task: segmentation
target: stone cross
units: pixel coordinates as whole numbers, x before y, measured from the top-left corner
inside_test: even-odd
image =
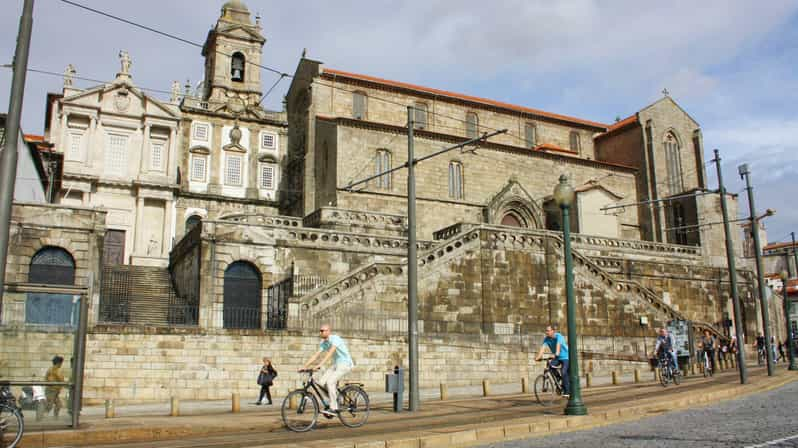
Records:
[[[667,97],[668,95],[669,97],[669,92],[666,87],[662,90],[662,94]]]
[[[63,80],[63,87],[69,87],[73,86],[74,75],[76,74],[76,68],[70,63],[66,68],[64,73]]]
[[[126,50],[121,50],[118,55],[120,59],[121,69],[120,73],[126,75],[130,75],[130,69],[132,65],[132,60],[130,56]]]

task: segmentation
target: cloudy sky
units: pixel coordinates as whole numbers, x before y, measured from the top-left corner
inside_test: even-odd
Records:
[[[608,1],[588,0],[408,1],[339,1],[331,2],[247,0],[251,11],[260,13],[266,39],[263,64],[291,74],[303,49],[330,67],[480,96],[603,122],[627,116],[661,97],[663,88],[702,125],[708,162],[713,148],[720,148],[728,190],[739,193],[744,187],[737,174],[737,165],[746,161],[751,167],[758,209],[775,208],[778,214],[766,221],[769,241],[785,241],[789,231],[798,231],[798,210],[790,198],[798,197],[798,73],[798,1]],[[59,0],[36,0],[30,68],[61,73],[69,62],[77,68],[78,76],[102,80],[112,80],[119,67],[117,53],[124,48],[132,55],[134,80],[140,87],[168,91],[173,80],[200,82],[204,63],[197,48],[84,11]],[[73,0],[200,43],[218,17],[222,0]],[[29,72],[22,121],[26,133],[42,133],[45,93],[61,91],[61,78]],[[0,64],[12,62],[22,0],[5,0],[0,22]],[[0,69],[0,109],[7,109],[12,72],[6,68]],[[278,109],[289,82],[283,80],[266,101],[267,107]],[[263,72],[264,91],[277,79],[274,75]],[[709,169],[710,188],[716,188],[714,169]],[[748,210],[744,197],[739,208]],[[93,85],[79,80],[78,87]]]

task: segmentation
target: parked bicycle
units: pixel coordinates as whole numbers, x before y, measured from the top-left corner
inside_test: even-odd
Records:
[[[299,372],[307,374],[307,380],[303,381],[303,387],[290,392],[285,398],[282,404],[281,413],[284,424],[290,431],[303,432],[311,430],[317,424],[320,411],[320,404],[329,410],[328,396],[326,387],[313,379],[314,370],[308,369]],[[343,387],[338,387],[338,417],[342,424],[351,428],[359,427],[365,424],[368,418],[370,410],[369,398],[361,383],[345,383]]]
[[[549,405],[553,403],[561,397],[563,393],[562,370],[562,366],[552,366],[551,362],[553,358],[548,358],[546,361],[544,372],[536,378],[533,386],[536,399],[542,405]]]
[[[0,448],[13,448],[17,446],[22,437],[24,430],[24,417],[21,410],[18,406],[16,400],[8,386],[0,386]]]
[[[658,358],[658,367],[660,371],[660,381],[664,388],[672,381],[677,386],[680,382],[680,373],[676,369],[670,356],[667,352],[662,352]]]
[[[714,372],[712,366],[712,360],[710,359],[710,355],[708,351],[704,350],[703,352],[703,356],[704,364],[703,373],[704,377],[714,376]]]

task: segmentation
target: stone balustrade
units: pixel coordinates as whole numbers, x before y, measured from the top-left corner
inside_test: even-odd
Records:
[[[638,240],[629,240],[598,236],[587,235],[571,233],[572,244],[582,246],[594,246],[608,248],[615,248],[625,250],[630,250],[650,252],[660,255],[666,254],[670,255],[697,256],[701,256],[701,248],[696,246],[689,246]]]

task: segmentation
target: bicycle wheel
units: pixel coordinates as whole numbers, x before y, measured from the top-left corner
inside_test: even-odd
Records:
[[[678,372],[680,371],[672,370],[671,373],[671,378],[672,382],[676,385],[679,385],[681,380],[681,374]]]
[[[541,374],[536,379],[534,383],[534,391],[537,401],[544,406],[551,404],[560,396],[554,381],[549,375]]]
[[[670,368],[668,367],[664,367],[660,368],[660,381],[663,387],[667,387],[670,377]]]
[[[12,448],[16,447],[20,440],[24,431],[24,420],[22,414],[16,409],[4,404],[0,404],[0,447],[7,448]]]
[[[368,419],[370,410],[369,398],[365,391],[360,387],[356,385],[348,385],[339,391],[338,399],[339,411],[339,420],[346,426],[352,428],[359,427],[365,424]]]
[[[711,370],[710,363],[708,359],[706,353],[704,356],[704,364],[703,375],[705,378],[711,375]]]
[[[291,392],[286,396],[282,404],[281,411],[282,420],[288,429],[295,432],[304,432],[313,428],[317,422],[319,411],[319,405],[315,396],[302,389],[298,389]]]

